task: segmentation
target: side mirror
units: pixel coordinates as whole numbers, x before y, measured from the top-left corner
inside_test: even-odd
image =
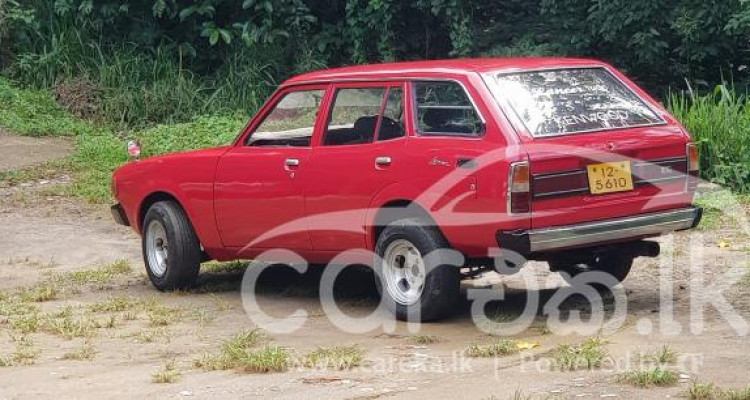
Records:
[[[128,156],[132,159],[138,160],[140,156],[141,152],[141,147],[138,141],[136,140],[132,140],[128,142],[127,147]]]

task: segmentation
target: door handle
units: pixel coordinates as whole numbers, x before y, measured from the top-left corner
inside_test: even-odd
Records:
[[[285,165],[288,167],[296,167],[300,165],[300,163],[299,159],[293,158],[289,158],[285,160]]]
[[[391,165],[392,161],[391,157],[385,156],[375,157],[375,162],[376,166],[386,166]]]
[[[457,167],[462,168],[474,168],[477,166],[477,162],[472,158],[468,157],[459,157],[457,160]]]

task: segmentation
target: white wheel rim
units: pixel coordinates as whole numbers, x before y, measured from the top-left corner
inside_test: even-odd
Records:
[[[382,277],[389,295],[399,304],[404,305],[411,305],[420,300],[423,291],[426,274],[426,270],[421,252],[410,241],[403,239],[398,239],[389,244],[384,253],[383,260]]]
[[[161,277],[166,273],[168,260],[168,242],[165,228],[161,222],[157,220],[153,220],[149,224],[146,231],[146,249],[149,268],[154,276]]]

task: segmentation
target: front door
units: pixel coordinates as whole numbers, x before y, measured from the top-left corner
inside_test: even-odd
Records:
[[[312,248],[309,232],[305,221],[303,188],[300,183],[307,173],[306,168],[311,152],[311,143],[317,120],[318,111],[326,89],[320,85],[291,89],[276,96],[276,102],[253,130],[249,136],[223,156],[218,163],[215,184],[215,207],[217,224],[224,246],[245,249],[279,248],[307,250]]]

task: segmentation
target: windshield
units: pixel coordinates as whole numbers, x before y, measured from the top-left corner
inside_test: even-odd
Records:
[[[507,99],[514,111],[523,122],[530,133],[536,137],[542,137],[661,124],[666,122],[631,90],[604,68],[580,68],[508,73],[503,73],[496,75],[503,96]]]

